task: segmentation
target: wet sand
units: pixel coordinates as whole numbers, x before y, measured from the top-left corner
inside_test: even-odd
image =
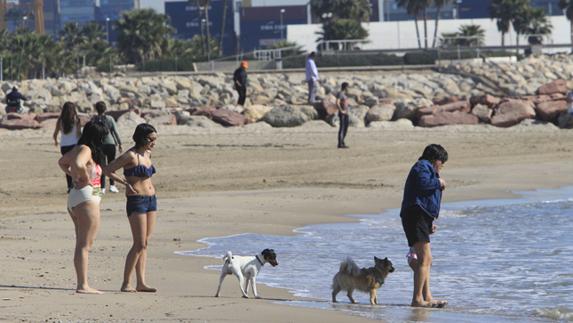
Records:
[[[442,173],[449,185],[444,196],[445,201],[471,200],[515,196],[511,191],[569,185],[573,182],[573,132],[564,130],[548,131],[534,128],[502,130],[480,127],[403,130],[349,129],[348,150],[336,150],[336,128],[308,127],[263,130],[227,129],[208,132],[191,130],[185,127],[159,128],[159,140],[153,156],[158,172],[154,178],[160,206],[158,223],[149,245],[148,281],[160,291],[155,294],[128,294],[119,292],[125,255],[131,244],[131,237],[126,217],[123,193],[105,195],[102,207],[102,225],[90,258],[90,284],[107,292],[102,296],[74,294],[75,278],[72,259],[74,243],[73,226],[66,212],[65,178],[56,165],[60,150],[51,143],[51,129],[38,131],[0,132],[0,167],[3,175],[0,184],[0,308],[0,320],[16,321],[63,320],[96,320],[100,321],[151,320],[198,322],[315,322],[320,320],[332,322],[361,322],[369,319],[349,316],[341,312],[286,306],[280,301],[296,299],[285,290],[258,286],[264,300],[242,299],[234,278],[226,279],[221,298],[212,297],[217,286],[218,273],[203,268],[218,261],[210,258],[177,256],[173,252],[201,247],[197,239],[209,236],[220,236],[245,232],[291,234],[293,229],[307,224],[350,221],[344,214],[377,213],[387,208],[400,206],[404,178],[427,143],[441,143],[449,151],[450,159]],[[131,130],[122,129],[122,139],[128,144]]]

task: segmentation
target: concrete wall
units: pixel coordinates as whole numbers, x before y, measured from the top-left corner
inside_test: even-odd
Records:
[[[393,22],[378,22],[364,23],[363,25],[369,32],[368,43],[361,46],[361,48],[377,50],[384,49],[410,49],[418,47],[414,21],[395,21]],[[497,30],[496,21],[489,19],[458,19],[456,20],[440,20],[438,30],[438,42],[441,33],[450,33],[458,31],[460,25],[476,24],[481,26],[485,31],[485,46],[501,46],[501,33]],[[316,40],[318,37],[317,32],[321,30],[321,25],[317,24],[311,25],[289,25],[287,28],[287,39],[302,45],[305,50],[309,51],[316,50],[317,44]],[[565,16],[555,16],[550,18],[553,25],[553,33],[543,42],[546,44],[570,44],[570,24]],[[434,26],[434,20],[428,20],[428,46],[431,46],[433,40]],[[516,44],[516,37],[515,32],[511,31],[506,35],[505,44],[509,46]],[[418,22],[423,47],[423,22]],[[520,45],[527,44],[527,37],[520,37]]]

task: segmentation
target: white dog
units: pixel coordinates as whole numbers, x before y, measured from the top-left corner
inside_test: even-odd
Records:
[[[264,249],[261,253],[255,256],[233,256],[229,250],[223,258],[224,262],[221,273],[218,288],[215,297],[218,297],[220,293],[222,283],[226,275],[234,274],[238,278],[242,294],[244,298],[248,298],[248,288],[250,283],[255,297],[255,298],[259,298],[256,286],[256,277],[264,263],[270,263],[273,267],[279,265],[276,259],[276,255],[273,249]]]

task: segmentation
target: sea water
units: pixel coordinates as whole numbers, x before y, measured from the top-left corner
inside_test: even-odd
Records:
[[[413,277],[405,256],[408,250],[399,215],[399,210],[390,210],[379,215],[355,215],[359,222],[313,225],[297,229],[295,236],[278,236],[247,233],[233,236],[201,239],[208,247],[192,251],[180,251],[179,254],[221,257],[229,250],[238,255],[254,255],[266,248],[272,248],[277,252],[278,267],[265,266],[257,278],[258,282],[272,286],[286,288],[295,294],[312,300],[288,302],[293,305],[345,311],[349,313],[392,322],[415,321],[440,322],[515,322],[552,320],[573,322],[573,187],[556,190],[548,190],[523,193],[523,198],[512,200],[491,200],[444,204],[439,220],[435,222],[438,228],[431,241],[434,261],[431,273],[431,288],[435,299],[448,299],[448,308],[441,310],[410,309]],[[350,305],[344,291],[338,295],[338,304],[330,304],[332,279],[343,259],[350,256],[361,267],[372,267],[374,255],[380,258],[389,257],[397,271],[388,275],[385,283],[378,292],[379,306],[370,306],[368,294],[355,292],[354,297],[361,305]],[[223,293],[226,288],[237,288],[237,281],[232,278],[223,285]]]

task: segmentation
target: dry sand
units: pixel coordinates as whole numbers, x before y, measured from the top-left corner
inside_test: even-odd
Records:
[[[157,147],[153,157],[158,170],[155,180],[160,206],[158,225],[149,245],[148,281],[160,291],[155,294],[128,294],[119,292],[125,255],[132,240],[124,210],[124,194],[106,194],[102,206],[102,225],[90,258],[90,284],[107,292],[102,296],[74,294],[75,278],[72,261],[74,244],[73,225],[65,211],[66,198],[64,177],[56,164],[60,151],[51,144],[51,129],[39,131],[0,132],[0,320],[17,321],[129,321],[134,320],[206,322],[357,322],[369,320],[339,312],[299,308],[284,305],[279,301],[295,299],[286,290],[258,286],[263,300],[241,299],[235,278],[230,278],[223,284],[222,298],[213,298],[219,274],[203,269],[206,265],[219,263],[217,259],[179,256],[173,252],[201,247],[197,240],[204,237],[249,232],[292,234],[292,229],[308,224],[351,220],[344,214],[379,213],[385,208],[399,207],[405,175],[427,143],[442,143],[450,153],[450,160],[442,172],[449,185],[444,196],[446,201],[508,197],[513,196],[512,191],[569,185],[573,184],[573,131],[560,130],[546,131],[542,126],[518,130],[494,130],[484,127],[400,130],[349,129],[349,150],[336,150],[336,128],[306,127],[296,129],[193,131],[178,127],[160,129]],[[125,129],[122,134],[127,144],[130,133]]]

